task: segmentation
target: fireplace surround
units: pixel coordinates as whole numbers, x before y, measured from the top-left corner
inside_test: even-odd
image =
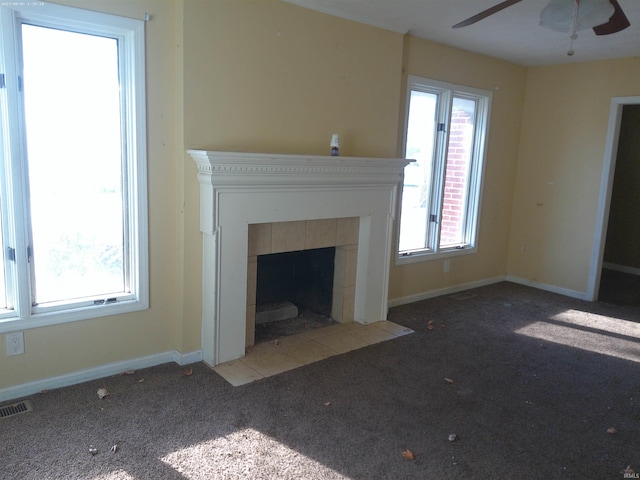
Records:
[[[197,166],[200,189],[200,229],[203,235],[202,306],[202,345],[203,361],[212,366],[243,357],[247,340],[247,312],[249,232],[250,225],[302,222],[358,217],[355,284],[353,290],[353,321],[366,324],[386,319],[392,232],[398,192],[401,185],[404,167],[410,161],[403,159],[288,155],[188,150]]]

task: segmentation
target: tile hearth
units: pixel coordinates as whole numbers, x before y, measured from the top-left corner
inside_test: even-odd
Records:
[[[347,352],[385,341],[394,339],[412,333],[413,330],[385,320],[365,325],[354,323],[338,324],[322,328],[315,329],[295,335],[282,338],[276,341],[261,343],[252,347],[244,357],[214,366],[213,370],[234,386],[239,386]]]

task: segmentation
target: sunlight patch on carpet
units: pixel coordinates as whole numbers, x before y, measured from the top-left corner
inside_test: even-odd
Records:
[[[515,333],[550,342],[640,363],[640,345],[636,339],[640,339],[640,324],[628,321],[575,310],[569,310],[550,317],[549,322],[539,321],[516,330]]]
[[[205,441],[176,451],[159,459],[189,480],[208,480],[213,478],[236,479],[261,478],[285,479],[290,478],[347,479],[347,477],[339,473],[260,432],[250,428],[231,433],[225,436]]]
[[[635,322],[615,318],[571,309],[550,317],[551,319],[575,325],[603,331],[604,334],[609,333],[617,335],[621,335],[638,338],[640,339],[640,324]]]

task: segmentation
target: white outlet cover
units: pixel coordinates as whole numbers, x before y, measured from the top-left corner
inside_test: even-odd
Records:
[[[19,355],[24,353],[24,337],[23,332],[14,332],[6,335],[7,347],[7,356]]]

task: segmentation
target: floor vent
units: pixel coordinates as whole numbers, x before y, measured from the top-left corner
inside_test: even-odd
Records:
[[[25,413],[32,410],[32,404],[27,400],[10,405],[0,407],[0,419],[2,419],[22,413]]]

